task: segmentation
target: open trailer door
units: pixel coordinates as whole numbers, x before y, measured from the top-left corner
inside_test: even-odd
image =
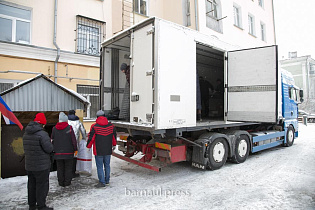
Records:
[[[131,83],[130,90],[131,94],[130,99],[131,102],[130,107],[130,121],[140,123],[147,123],[151,124],[153,121],[153,88],[152,84],[153,72],[153,41],[154,37],[153,28],[154,28],[152,23],[138,29],[133,32],[133,37],[131,40]]]
[[[277,84],[278,86],[277,46],[270,46],[258,48],[241,50],[229,52],[227,54],[228,59],[227,66],[227,121],[260,122],[268,122],[272,123],[277,121],[277,104],[278,98],[277,91],[278,91]]]

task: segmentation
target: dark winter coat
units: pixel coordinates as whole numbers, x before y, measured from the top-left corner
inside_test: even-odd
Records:
[[[29,123],[25,129],[25,132],[23,136],[23,144],[25,155],[25,169],[28,171],[41,171],[49,169],[51,166],[50,154],[53,150],[53,146],[50,140],[48,133],[44,131],[42,125],[36,122],[33,121]]]
[[[88,134],[87,148],[91,148],[93,144],[93,151],[94,155],[103,156],[112,154],[112,146],[116,146],[116,130],[114,126],[110,123],[108,121],[106,117],[101,116],[97,118],[96,123],[91,126],[89,136]]]
[[[126,81],[127,79],[128,84],[130,84],[130,66],[127,66],[126,70],[125,71]]]
[[[72,127],[66,122],[58,122],[55,127],[53,127],[51,138],[54,146],[54,150],[55,154],[54,155],[54,159],[70,159],[74,157],[74,152],[77,151],[77,143]]]

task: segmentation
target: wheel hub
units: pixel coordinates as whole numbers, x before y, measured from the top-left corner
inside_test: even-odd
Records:
[[[225,149],[223,143],[219,142],[217,143],[216,143],[213,149],[213,158],[215,161],[216,162],[221,162],[223,160],[225,153]]]
[[[288,142],[290,142],[290,144],[293,140],[293,132],[291,129],[288,133]]]
[[[240,157],[244,157],[246,155],[247,151],[247,144],[245,140],[244,139],[240,141],[238,147],[238,153]]]

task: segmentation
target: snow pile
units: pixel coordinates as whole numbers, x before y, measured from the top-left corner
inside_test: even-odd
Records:
[[[315,124],[304,125],[300,124],[300,131],[299,136],[292,147],[278,147],[251,155],[245,163],[237,165],[228,162],[222,169],[214,171],[201,171],[190,167],[189,163],[177,163],[164,168],[160,173],[148,170],[113,157],[112,162],[111,181],[110,186],[104,189],[95,189],[93,185],[97,183],[95,163],[93,162],[92,176],[82,176],[73,180],[71,187],[63,188],[58,186],[56,172],[50,173],[50,189],[47,199],[47,204],[57,209],[136,209],[160,209],[164,208],[173,209],[241,209],[315,209],[315,201]],[[23,176],[0,180],[0,209],[28,209],[27,200],[27,177]]]

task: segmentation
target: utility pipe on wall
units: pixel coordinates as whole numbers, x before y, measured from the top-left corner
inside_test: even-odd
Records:
[[[197,9],[198,5],[198,0],[195,0],[195,19],[196,31],[200,30],[199,29],[198,22],[198,7]]]
[[[54,34],[53,43],[54,45],[57,49],[57,54],[56,58],[54,62],[54,71],[55,69],[54,78],[54,82],[57,83],[57,66],[60,55],[60,49],[56,42],[57,25],[57,6],[58,0],[55,0],[54,18]]]

